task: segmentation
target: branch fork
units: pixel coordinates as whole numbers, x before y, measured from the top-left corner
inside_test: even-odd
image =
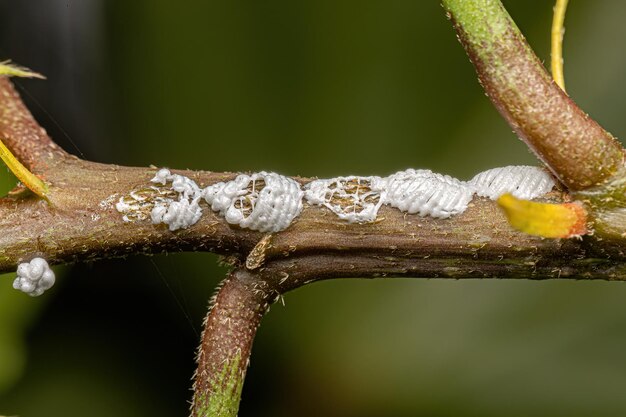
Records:
[[[348,224],[328,214],[327,208],[305,205],[296,222],[282,232],[269,234],[231,226],[220,215],[210,212],[191,228],[174,231],[145,222],[124,223],[112,202],[146,184],[155,174],[154,169],[99,164],[78,159],[60,149],[30,115],[6,75],[16,75],[0,65],[0,152],[25,184],[40,197],[19,193],[0,198],[0,272],[15,270],[16,265],[37,255],[54,264],[133,254],[169,251],[210,251],[226,256],[234,268],[216,295],[206,319],[198,359],[192,416],[235,416],[256,329],[270,304],[286,292],[314,281],[338,278],[408,277],[475,278],[561,278],[626,280],[624,237],[626,233],[626,184],[623,149],[616,140],[580,109],[548,75],[498,0],[441,0],[448,13],[488,95],[508,122],[569,191],[552,191],[539,203],[520,204],[506,196],[500,203],[523,220],[541,219],[546,210],[559,211],[562,220],[576,211],[575,223],[561,223],[564,233],[552,237],[580,236],[588,226],[595,233],[579,239],[545,239],[514,230],[497,203],[484,198],[475,199],[466,211],[446,220],[408,215],[387,206],[379,207],[383,221],[364,224]],[[177,171],[203,186],[234,179],[235,173]],[[589,214],[590,224],[579,224],[584,210]],[[545,209],[531,204],[563,204]],[[312,181],[307,178],[293,178],[300,183]]]

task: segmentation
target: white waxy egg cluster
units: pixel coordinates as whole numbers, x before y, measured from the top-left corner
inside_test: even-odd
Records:
[[[17,276],[13,283],[14,288],[34,297],[39,296],[54,285],[55,281],[55,275],[44,258],[35,258],[27,263],[21,263],[18,267],[17,272]]]
[[[260,172],[249,175],[239,175],[234,180],[215,184],[204,189],[204,198],[210,205],[212,210],[217,211],[224,216],[228,223],[263,232],[276,232],[286,229],[301,212],[303,192],[299,184],[294,179],[274,173]]]

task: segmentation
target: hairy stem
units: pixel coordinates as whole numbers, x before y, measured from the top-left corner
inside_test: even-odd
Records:
[[[192,417],[236,417],[246,371],[248,366],[253,340],[261,319],[267,308],[271,299],[276,297],[276,293],[269,291],[266,283],[245,270],[234,270],[226,280],[216,295],[206,319],[201,344],[198,355],[198,366],[195,377]]]
[[[622,171],[624,155],[623,149],[613,136],[607,132],[579,108],[552,80],[499,0],[442,0],[443,4],[457,31],[458,36],[476,69],[482,85],[497,108],[517,133],[566,186],[573,191],[584,189],[601,184]]]
[[[37,123],[20,98],[12,84],[6,76],[0,76],[0,138],[17,159],[27,168],[36,174],[43,174],[50,166],[68,157],[66,153],[50,139],[45,130]]]

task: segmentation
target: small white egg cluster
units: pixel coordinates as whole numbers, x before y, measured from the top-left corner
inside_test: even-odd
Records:
[[[164,185],[171,181],[173,190],[177,192],[179,196],[178,201],[173,200],[157,202],[152,209],[150,216],[153,224],[165,223],[171,231],[186,228],[197,223],[202,215],[202,209],[198,203],[202,197],[202,192],[200,188],[192,179],[179,174],[172,174],[168,168],[163,168],[159,170],[151,181],[156,184]]]
[[[479,196],[486,197],[494,200],[506,193],[510,193],[517,198],[528,200],[536,198],[552,190],[555,185],[553,177],[543,169],[532,166],[507,166],[484,171],[478,174],[467,183],[474,191]]]
[[[372,222],[376,219],[378,211],[384,201],[386,193],[386,183],[382,178],[374,176],[365,177],[357,176],[348,176],[329,179],[318,179],[305,185],[305,198],[310,205],[322,205],[329,209],[341,219],[353,223],[363,223]]]
[[[162,204],[156,204],[151,213],[151,219],[153,224],[163,223],[168,225],[170,231],[173,231],[186,228],[198,222],[202,215],[202,211],[198,204],[197,200],[182,199],[178,201],[171,201],[168,205]]]
[[[205,199],[210,205],[212,210],[217,211],[224,216],[228,223],[263,232],[276,232],[286,229],[301,212],[303,193],[299,184],[294,179],[274,173],[261,172],[248,175],[239,175],[232,181],[216,183],[204,189],[203,193]]]
[[[155,204],[151,212],[151,219],[153,224],[158,224],[163,223],[168,225],[170,231],[186,228],[198,222],[202,215],[202,210],[198,203],[202,197],[202,191],[194,181],[187,177],[176,174],[172,174],[168,169],[164,168],[159,170],[151,182],[164,185],[168,182],[172,182],[172,189],[180,195],[178,201],[172,200],[160,201]]]
[[[33,297],[42,295],[47,290],[51,288],[55,282],[55,275],[45,260],[41,258],[34,258],[28,263],[21,263],[18,267],[17,272],[17,276],[13,283],[13,288],[21,291]]]
[[[473,196],[472,190],[463,182],[447,175],[438,174],[428,170],[419,170],[410,169],[393,174],[386,178],[387,186],[387,193],[384,203],[408,213],[423,216],[431,216],[437,218],[447,218],[465,211]]]

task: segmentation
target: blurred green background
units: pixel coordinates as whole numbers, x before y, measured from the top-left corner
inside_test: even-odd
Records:
[[[489,167],[536,162],[487,101],[438,1],[245,0],[209,1],[0,0],[0,55],[48,75],[48,81],[17,81],[25,101],[52,136],[68,151],[99,162],[213,170],[272,170],[291,175],[387,174],[409,167],[427,168],[464,178]],[[274,305],[259,331],[241,405],[240,416],[398,416],[626,416],[626,284],[605,282],[474,280],[411,280],[336,280],[308,286],[285,296],[286,306]],[[186,416],[194,354],[207,301],[225,272],[211,254],[170,254],[97,262],[58,269],[58,286],[36,300],[11,289],[13,274],[0,279],[0,414],[28,417],[115,416]],[[573,1],[566,19],[565,72],[569,94],[616,136],[626,136],[624,80],[626,56],[621,46],[626,36],[626,1]],[[543,61],[548,61],[552,0],[506,0],[508,8]],[[0,168],[0,184],[5,192],[15,181]]]

